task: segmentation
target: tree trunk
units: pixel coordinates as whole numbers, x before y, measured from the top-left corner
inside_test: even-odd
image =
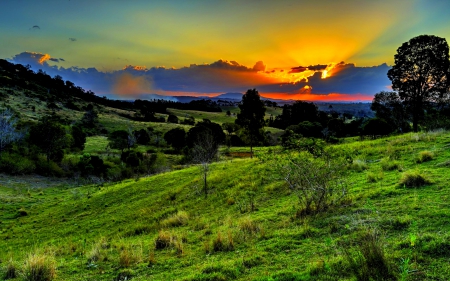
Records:
[[[251,160],[253,157],[253,153],[252,149],[253,143],[253,135],[250,131],[250,142],[251,156]]]
[[[205,200],[207,197],[207,176],[206,172],[207,173],[205,169],[204,174],[204,186]]]

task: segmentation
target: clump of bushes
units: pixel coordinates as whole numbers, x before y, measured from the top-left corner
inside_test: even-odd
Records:
[[[421,151],[418,156],[416,160],[417,163],[421,163],[425,162],[430,161],[434,158],[434,154],[430,151]]]
[[[402,186],[411,187],[420,187],[431,183],[428,179],[419,172],[417,171],[410,171],[405,173],[404,173],[401,179],[399,184]]]
[[[234,250],[234,241],[231,232],[228,232],[227,239],[225,239],[222,235],[220,231],[219,233],[218,231],[217,236],[212,242],[212,249],[214,252],[225,251],[230,251]]]
[[[55,260],[51,257],[47,255],[43,254],[38,254],[30,254],[26,260],[24,265],[23,272],[23,280],[28,281],[50,281],[55,279],[56,275],[56,264]]]

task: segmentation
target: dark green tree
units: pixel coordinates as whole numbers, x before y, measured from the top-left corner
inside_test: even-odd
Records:
[[[78,125],[74,125],[72,128],[72,136],[73,140],[72,144],[72,148],[77,148],[75,149],[83,150],[86,142],[86,133],[84,132],[82,127]]]
[[[113,149],[117,149],[121,150],[122,154],[125,148],[128,148],[128,132],[124,130],[113,131],[108,137],[109,145],[109,147]]]
[[[249,89],[243,96],[240,104],[239,105],[240,111],[237,115],[237,120],[236,118],[235,123],[243,128],[249,135],[250,140],[251,158],[253,154],[252,150],[253,143],[256,138],[259,133],[260,135],[260,129],[264,127],[265,123],[264,118],[266,109],[264,105],[263,101],[261,101],[259,93],[256,89]]]
[[[402,102],[397,92],[389,92],[383,91],[376,94],[375,95],[371,105],[371,110],[375,111],[377,118],[384,119],[393,130],[403,133],[410,131],[410,126],[408,121],[409,117],[405,106]]]
[[[50,160],[59,161],[63,158],[64,154],[63,148],[67,147],[68,143],[65,130],[63,126],[49,118],[44,117],[35,125],[30,129],[29,139],[30,143],[36,145],[46,156],[48,163]]]
[[[397,54],[394,56],[395,62],[393,66],[388,72],[388,77],[392,82],[392,88],[399,93],[400,98],[406,105],[412,116],[413,130],[417,132],[419,123],[422,119],[424,114],[425,106],[431,103],[438,103],[448,92],[449,76],[449,47],[445,39],[436,36],[428,35],[422,35],[413,38],[403,44],[397,50]]]
[[[177,150],[179,150],[185,146],[186,144],[186,133],[184,129],[179,127],[172,129],[165,133],[164,136],[164,140],[170,145]]]

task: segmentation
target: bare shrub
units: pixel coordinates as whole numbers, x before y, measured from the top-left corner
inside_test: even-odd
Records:
[[[300,202],[302,214],[307,215],[324,211],[330,207],[340,202],[347,196],[347,190],[343,175],[345,170],[344,166],[344,162],[333,158],[329,154],[324,154],[320,157],[313,157],[308,153],[300,153],[294,156],[290,156],[284,164],[283,168],[286,174],[285,179],[291,191],[298,196]]]

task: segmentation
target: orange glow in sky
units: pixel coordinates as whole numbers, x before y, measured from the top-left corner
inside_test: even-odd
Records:
[[[299,100],[315,102],[319,101],[324,102],[330,102],[337,101],[341,102],[345,101],[352,102],[358,101],[365,102],[369,102],[373,100],[373,95],[353,94],[333,93],[321,95],[316,94],[302,93],[296,94],[274,93],[259,93],[262,97],[274,99],[284,99]]]

